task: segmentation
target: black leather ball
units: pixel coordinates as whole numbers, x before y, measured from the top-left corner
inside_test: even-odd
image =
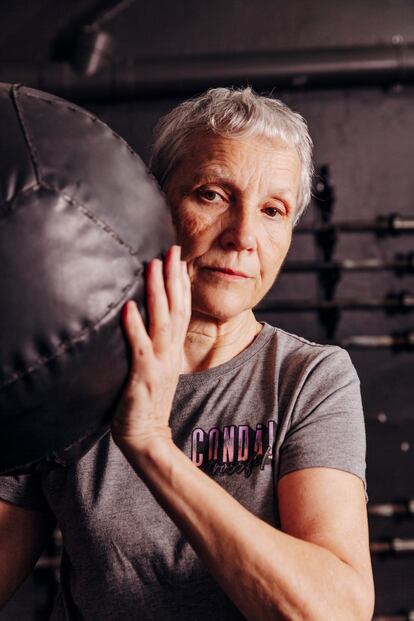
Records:
[[[0,84],[0,444],[0,474],[34,471],[68,463],[81,455],[105,432],[128,374],[128,351],[120,320],[120,310],[127,299],[135,299],[145,316],[145,264],[151,259],[162,254],[174,240],[171,218],[163,197],[141,160],[121,138],[92,114],[59,98],[21,86]]]

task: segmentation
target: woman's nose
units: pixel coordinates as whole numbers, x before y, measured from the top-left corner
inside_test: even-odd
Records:
[[[256,243],[255,218],[252,212],[245,209],[233,209],[221,235],[220,239],[222,247],[228,250],[234,250],[239,251],[246,250],[250,251],[256,249]]]

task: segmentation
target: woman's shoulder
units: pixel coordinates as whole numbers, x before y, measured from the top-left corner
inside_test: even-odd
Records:
[[[315,366],[323,363],[323,366],[329,366],[340,367],[352,365],[350,357],[347,350],[337,345],[315,342],[301,335],[296,334],[275,326],[265,323],[265,328],[271,337],[268,344],[272,353],[278,361],[279,366],[292,365],[303,368],[303,365]]]
[[[301,335],[291,332],[289,332],[279,327],[271,325],[266,322],[262,322],[264,327],[264,331],[274,339],[279,345],[283,345],[293,350],[298,350],[318,352],[330,352],[344,349],[337,345],[321,343],[313,341]]]

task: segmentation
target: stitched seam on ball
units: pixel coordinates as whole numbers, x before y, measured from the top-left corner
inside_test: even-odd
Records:
[[[129,254],[136,259],[137,253],[105,222],[90,212],[85,206],[57,188],[48,183],[43,179],[40,170],[40,166],[37,157],[37,152],[28,129],[24,121],[23,115],[20,109],[17,98],[17,94],[20,88],[24,88],[22,84],[12,85],[13,99],[19,120],[27,143],[30,151],[36,176],[39,184],[45,188],[58,193],[68,202],[80,208],[87,217],[127,249]],[[54,105],[60,108],[65,108],[72,112],[84,115],[94,122],[100,123],[111,133],[113,137],[122,142],[130,154],[137,160],[141,167],[145,167],[141,159],[133,150],[126,141],[115,132],[106,124],[95,116],[85,110],[76,108],[70,104],[62,105],[65,100],[53,100],[45,98],[39,98],[25,92],[27,97],[31,97],[35,99],[39,102]],[[159,186],[156,180],[149,171],[148,175],[159,190]],[[159,253],[159,256],[163,253]]]
[[[38,358],[32,365],[23,371],[13,373],[12,375],[0,384],[0,390],[13,383],[40,369],[46,364],[64,354],[72,345],[81,340],[98,326],[116,306],[120,304],[124,299],[125,294],[131,289],[136,282],[136,280],[124,286],[118,299],[108,305],[103,314],[91,325],[74,335],[69,341],[61,343],[52,354]],[[143,272],[144,268],[141,264],[141,269],[134,272],[134,276],[139,277]]]
[[[31,136],[27,126],[25,122],[23,112],[20,106],[18,99],[18,95],[19,91],[22,86],[21,84],[16,84],[12,86],[12,100],[16,109],[17,116],[19,120],[27,145],[30,153],[34,170],[38,183],[40,183],[41,179],[39,164],[37,156],[37,152],[35,147]]]
[[[132,157],[137,160],[142,167],[145,167],[143,161],[127,142],[127,141],[118,134],[102,120],[88,111],[82,108],[78,108],[73,106],[68,103],[64,104],[66,100],[60,99],[56,100],[45,98],[39,98],[31,93],[26,93],[26,97],[31,97],[40,102],[69,110],[70,111],[88,117],[91,121],[95,123],[97,122],[105,127],[112,135],[115,138],[125,146]],[[154,181],[158,187],[158,182],[150,172],[149,175]]]
[[[61,197],[69,204],[79,209],[84,215],[127,250],[128,254],[132,256],[140,264],[141,264],[137,257],[138,252],[133,250],[134,249],[128,245],[105,221],[97,217],[96,215],[89,211],[85,205],[68,194],[67,194],[58,188],[42,180],[40,186],[49,191],[51,191],[57,194]]]
[[[159,182],[150,169],[148,169],[140,157],[132,148],[124,138],[117,133],[106,123],[95,115],[83,108],[78,108],[71,105],[63,99],[54,100],[43,97],[37,97],[32,93],[25,92],[25,95],[45,104],[51,105],[71,111],[85,116],[95,123],[98,123],[105,127],[115,139],[119,141],[124,145],[131,156],[136,159],[140,166],[146,169],[148,176],[162,195],[166,198],[165,192],[160,186]],[[40,170],[38,162],[36,162],[38,168],[37,170],[40,178]],[[18,88],[25,88],[20,84],[18,85],[12,85]]]
[[[56,193],[68,203],[76,207],[90,220],[113,239],[123,247],[124,247],[130,256],[141,265],[141,263],[138,258],[138,251],[134,251],[107,223],[97,217],[86,208],[83,204],[56,188],[42,181],[41,183],[37,183],[30,187],[20,191],[10,199],[8,199],[0,204],[1,209],[6,203],[10,203],[10,209],[12,209],[12,203],[21,196],[36,191],[41,188]],[[6,217],[4,212],[0,214],[0,222],[3,217]],[[156,256],[158,257],[162,256],[162,251]],[[18,207],[22,207],[25,205],[21,205]]]

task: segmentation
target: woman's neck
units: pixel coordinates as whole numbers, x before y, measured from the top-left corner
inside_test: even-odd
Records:
[[[191,319],[184,346],[184,361],[181,373],[192,373],[214,367],[224,363],[231,359],[249,346],[261,330],[262,324],[256,321],[253,312],[249,310],[225,322],[219,322],[195,312]]]

